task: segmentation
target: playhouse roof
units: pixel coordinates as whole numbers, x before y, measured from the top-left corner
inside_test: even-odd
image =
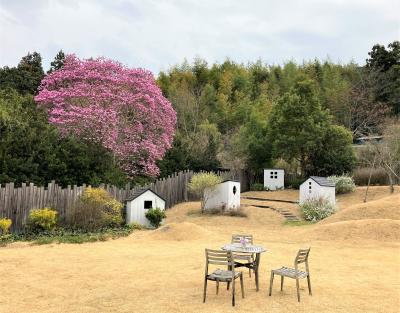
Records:
[[[227,179],[227,180],[222,181],[221,184],[227,182],[233,182],[240,183],[240,181],[238,180]]]
[[[136,191],[125,199],[125,201],[131,201],[135,199],[144,193],[148,191],[150,191],[154,194],[160,198],[164,201],[166,202],[166,200],[161,196],[152,190],[153,189],[147,188],[143,188],[136,190]]]
[[[310,179],[314,180],[317,183],[321,186],[330,187],[335,187],[335,183],[334,183],[326,178],[327,177],[311,176],[310,175]]]

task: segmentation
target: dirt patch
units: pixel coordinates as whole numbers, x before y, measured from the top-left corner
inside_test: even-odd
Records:
[[[193,223],[187,222],[183,222],[181,223],[171,223],[161,227],[158,229],[150,232],[148,235],[151,239],[162,240],[184,241],[185,240],[195,240],[207,237],[211,235],[210,231],[204,228]]]

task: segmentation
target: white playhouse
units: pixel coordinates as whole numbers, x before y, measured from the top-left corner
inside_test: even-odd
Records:
[[[205,210],[215,209],[219,209],[223,208],[225,210],[236,210],[240,208],[240,182],[232,180],[227,180],[209,189],[206,189],[205,192],[206,201],[205,206]]]
[[[309,199],[313,199],[317,198],[322,197],[328,200],[331,204],[335,204],[335,183],[332,182],[325,177],[310,176],[307,180],[300,185],[300,189],[299,202],[300,204]]]
[[[264,188],[268,190],[271,190],[284,189],[284,173],[285,175],[284,169],[264,169]]]
[[[148,188],[146,189],[141,189],[136,192],[126,199],[126,223],[129,224],[135,222],[145,226],[150,226],[150,222],[148,220],[145,215],[147,211],[152,208],[158,208],[165,211],[165,200],[159,195],[150,189]]]

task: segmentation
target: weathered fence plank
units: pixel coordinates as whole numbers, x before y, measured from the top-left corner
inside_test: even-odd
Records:
[[[63,188],[52,181],[46,187],[38,187],[31,183],[28,185],[24,182],[20,188],[14,188],[14,183],[0,185],[0,217],[12,218],[12,232],[19,232],[24,229],[29,213],[33,209],[47,207],[51,207],[57,210],[60,220],[64,221],[72,209],[75,203],[86,187],[85,185],[79,187],[75,185],[71,188],[70,184],[65,188]],[[100,187],[105,189],[119,201],[124,202],[127,197],[136,191],[141,188],[151,188],[161,196],[166,199],[166,208],[169,208],[181,202],[196,200],[198,198],[187,190],[187,185],[194,173],[193,171],[186,170],[158,180],[145,186],[134,186],[132,189],[129,183],[123,188],[101,184]],[[238,175],[242,185],[242,191],[247,191],[248,182],[245,174]],[[232,179],[237,178],[232,172],[218,172],[216,173],[225,179]]]

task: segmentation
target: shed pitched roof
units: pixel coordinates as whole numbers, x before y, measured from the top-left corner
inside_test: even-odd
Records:
[[[166,202],[166,200],[161,196],[152,190],[153,189],[147,188],[143,188],[136,190],[136,191],[125,199],[125,201],[131,201],[135,199],[147,191],[151,191],[154,194],[160,198],[164,201]]]
[[[330,187],[335,187],[335,183],[329,180],[325,177],[314,176],[310,176],[311,180],[312,179],[321,186]]]
[[[222,180],[221,184],[227,182],[235,182],[240,183],[240,181],[239,180],[227,179],[223,181]]]
[[[265,168],[264,171],[270,171],[277,170],[281,170],[285,171],[285,169],[283,168]]]

